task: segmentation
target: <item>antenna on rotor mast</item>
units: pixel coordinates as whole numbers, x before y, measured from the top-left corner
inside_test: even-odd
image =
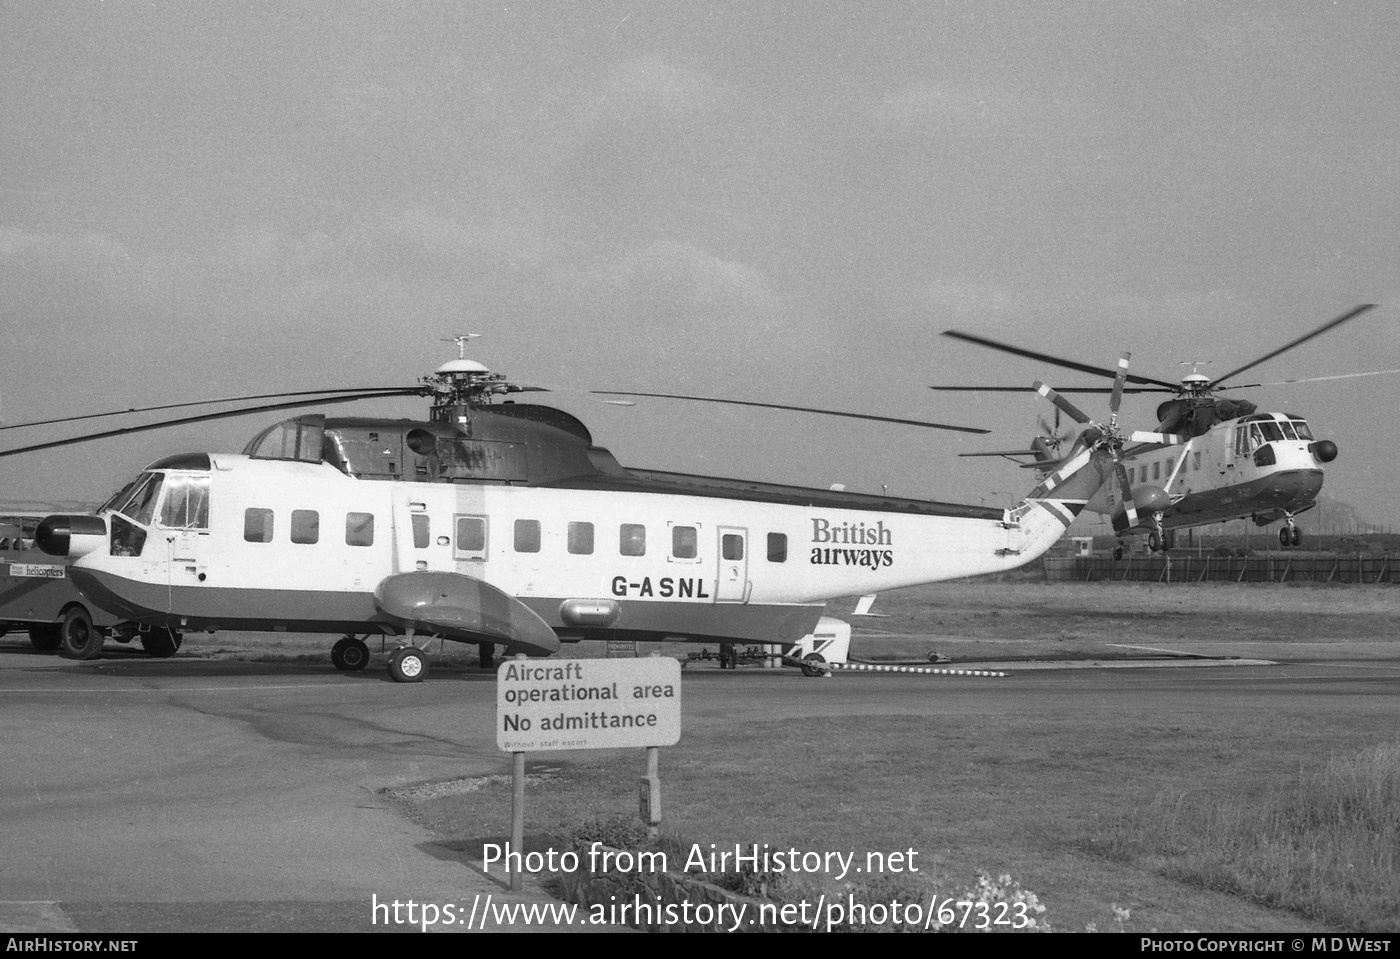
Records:
[[[444,338],[440,341],[447,342],[456,342],[460,359],[466,359],[466,351],[468,342],[472,339],[478,338],[483,334],[475,333],[467,333],[448,338]]]

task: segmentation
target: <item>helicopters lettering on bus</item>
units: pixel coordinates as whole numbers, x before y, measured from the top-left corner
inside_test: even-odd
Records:
[[[95,604],[125,620],[118,638],[138,638],[152,655],[170,655],[186,631],[269,630],[342,634],[331,656],[341,670],[364,668],[373,635],[403,637],[389,668],[401,682],[422,679],[429,661],[418,640],[432,637],[478,644],[486,664],[494,650],[547,656],[566,642],[590,638],[773,644],[789,648],[816,629],[829,599],[1015,568],[1045,553],[1109,477],[1125,437],[1106,434],[1081,438],[1014,508],[1004,509],[624,468],[574,416],[548,406],[501,401],[525,390],[460,354],[417,387],[326,397],[324,402],[413,393],[433,397],[427,421],[299,415],[262,430],[241,452],[174,455],[153,463],[94,513],[50,515],[34,534],[43,551],[67,558],[70,578]],[[85,659],[102,649],[103,632],[79,604],[64,615],[63,652]],[[138,429],[250,412],[191,415]],[[73,438],[4,451],[6,455],[79,441]],[[935,428],[986,433],[974,428],[921,423]]]
[[[1114,555],[1121,557],[1126,535],[1146,532],[1150,551],[1170,549],[1176,530],[1245,517],[1262,526],[1283,519],[1278,538],[1283,546],[1300,546],[1303,537],[1295,522],[1296,516],[1314,507],[1323,481],[1323,467],[1339,454],[1334,442],[1316,437],[1303,416],[1280,412],[1260,412],[1254,402],[1217,396],[1222,391],[1282,384],[1264,383],[1224,385],[1226,381],[1347,322],[1374,307],[1364,303],[1270,353],[1213,380],[1195,370],[1177,383],[1126,373],[1126,354],[1117,372],[1016,347],[959,331],[945,331],[946,336],[1003,352],[1115,379],[1114,387],[1062,387],[1060,392],[1113,393],[1112,417],[1115,422],[1123,393],[1170,393],[1174,396],[1158,407],[1157,441],[1124,449],[1116,483],[1107,484],[1088,502],[1087,510],[1109,516],[1120,541]],[[1042,421],[1043,435],[1033,439],[1029,449],[960,454],[966,456],[1033,457],[1022,467],[1051,471],[1061,460],[1056,447],[1068,437],[1058,430],[1059,410],[1089,431],[1100,427],[1063,396],[1054,396],[1058,415],[1054,429]],[[1017,391],[1020,387],[934,386],[944,391]],[[1387,370],[1286,381],[1298,383],[1400,372]]]

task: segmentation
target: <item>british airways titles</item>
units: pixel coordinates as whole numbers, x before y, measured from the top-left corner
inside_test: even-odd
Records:
[[[839,544],[843,546],[892,546],[892,534],[882,521],[869,525],[863,522],[849,523],[833,523],[821,518],[813,518],[812,540],[813,544]],[[866,567],[873,570],[893,565],[894,549],[861,549],[839,548],[835,545],[813,545],[809,562],[814,565],[838,565]]]

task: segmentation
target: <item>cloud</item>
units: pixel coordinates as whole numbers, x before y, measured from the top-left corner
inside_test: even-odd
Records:
[[[774,297],[760,272],[742,263],[725,260],[689,244],[668,240],[659,240],[645,248],[627,253],[604,269],[609,284],[621,300],[632,302],[667,303],[676,306],[739,308],[764,306]]]
[[[866,103],[866,113],[878,131],[888,136],[942,138],[1080,136],[1092,133],[1096,126],[1091,105],[1061,90],[1051,94],[1029,90],[1010,82],[971,84],[921,79],[884,92]]]
[[[92,231],[83,231],[71,234],[32,232],[0,226],[0,264],[9,269],[18,268],[61,269],[88,272],[103,270],[126,263],[129,259],[129,252],[123,244],[108,235]]]

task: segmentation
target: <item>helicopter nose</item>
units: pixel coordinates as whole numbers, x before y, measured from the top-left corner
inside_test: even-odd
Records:
[[[1330,462],[1335,459],[1338,454],[1338,449],[1335,443],[1329,440],[1320,440],[1309,444],[1308,449],[1318,461],[1323,463]]]
[[[60,514],[47,517],[38,524],[35,533],[35,542],[43,552],[56,556],[81,555],[95,547],[99,541],[106,540],[106,523],[98,517],[87,515],[68,515]],[[85,548],[73,549],[75,540]]]

